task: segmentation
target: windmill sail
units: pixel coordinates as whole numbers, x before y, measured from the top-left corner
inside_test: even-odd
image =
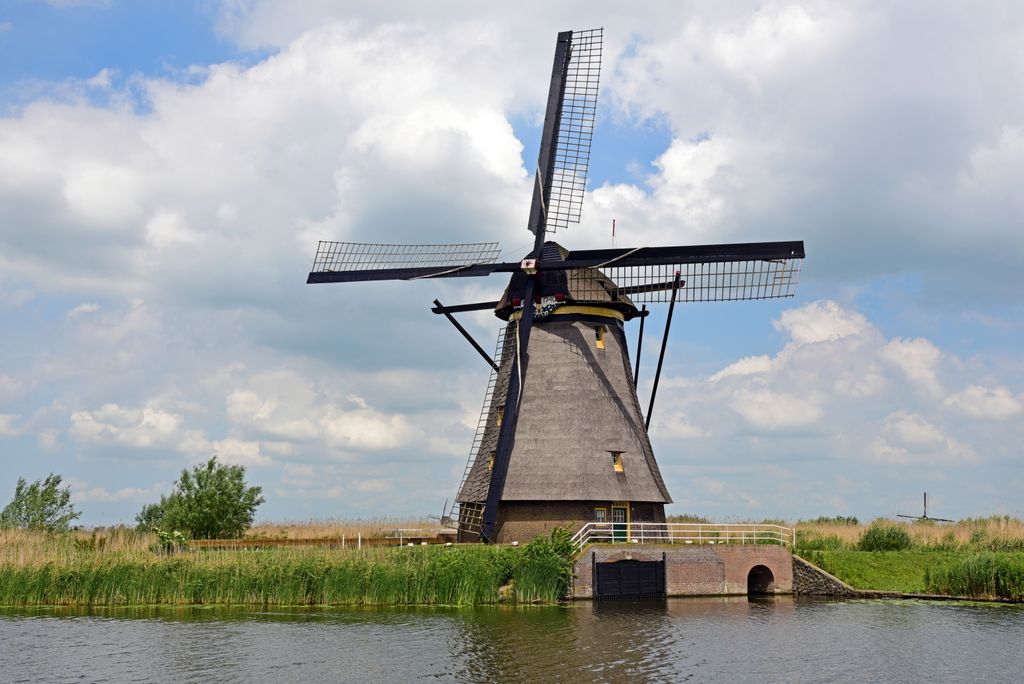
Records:
[[[798,283],[802,259],[772,259],[751,261],[670,264],[601,269],[609,278],[620,285],[617,294],[628,295],[634,302],[643,303],[670,302],[674,273],[680,273],[684,286],[677,291],[676,301],[693,302],[759,300],[793,297]],[[568,278],[571,284],[575,279],[589,277],[582,274],[588,269],[569,272]]]
[[[572,32],[569,54],[569,62],[566,69],[550,187],[550,197],[548,202],[546,228],[548,232],[554,233],[580,220],[589,164],[595,122],[602,53],[603,28]]]
[[[775,242],[596,250],[578,250],[569,252],[564,261],[549,264],[548,268],[567,268],[569,282],[592,280],[589,271],[598,270],[606,277],[618,284],[618,290],[613,295],[627,295],[636,303],[670,302],[673,281],[676,273],[680,274],[685,286],[678,290],[675,301],[696,302],[770,299],[792,297],[797,286],[805,248],[801,241]]]
[[[403,244],[363,243],[320,241],[316,253],[307,283],[340,282],[393,279],[415,279],[435,277],[447,277],[487,275],[494,270],[486,267],[495,263],[500,252],[499,243]]]

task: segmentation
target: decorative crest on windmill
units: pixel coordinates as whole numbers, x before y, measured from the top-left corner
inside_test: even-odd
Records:
[[[571,250],[547,239],[549,234],[580,220],[596,113],[603,29],[558,33],[528,224],[535,245],[519,262],[498,262],[498,243],[393,245],[320,241],[308,283],[430,279],[511,274],[503,295],[496,301],[447,306],[434,299],[434,313],[446,315],[492,367],[476,436],[449,518],[458,527],[460,540],[524,541],[557,526],[577,528],[587,522],[606,521],[626,539],[630,522],[665,522],[664,504],[672,502],[653,454],[648,432],[674,302],[723,301],[793,297],[804,253],[803,241]],[[643,416],[636,389],[646,303],[671,304],[647,417]],[[504,322],[493,358],[456,322],[454,313],[490,309]],[[635,368],[628,354],[624,324],[641,319]]]

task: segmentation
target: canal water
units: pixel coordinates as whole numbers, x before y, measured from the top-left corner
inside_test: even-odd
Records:
[[[785,599],[675,599],[661,602],[592,604],[586,602],[565,606],[525,607],[254,610],[214,608],[119,609],[115,610],[0,609],[0,682],[161,681],[464,682],[744,682],[1024,682],[1024,606],[906,601],[835,601]]]

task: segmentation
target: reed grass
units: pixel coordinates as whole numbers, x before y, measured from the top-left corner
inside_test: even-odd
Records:
[[[976,598],[999,599],[1018,601],[1024,600],[1024,554],[1016,554],[984,552],[957,559],[944,567],[926,573],[925,582],[928,591],[935,593]]]
[[[924,551],[946,551],[969,552],[996,551],[1024,551],[1024,521],[1007,516],[991,516],[980,518],[969,518],[948,525],[929,521],[914,522],[898,520],[879,519],[865,525],[824,518],[811,521],[798,521],[797,526],[797,552],[846,550],[851,551],[864,548],[861,543],[868,531],[883,529],[890,535],[895,531],[905,532],[911,541],[908,549]]]
[[[288,605],[462,605],[513,602],[556,602],[566,594],[565,559],[559,564],[542,548],[543,541],[520,548],[476,545],[348,549],[293,547],[252,550],[206,550],[164,555],[151,551],[155,538],[126,531],[112,535],[104,543],[91,543],[73,535],[56,536],[27,532],[0,532],[0,605],[118,606],[163,604]]]
[[[384,537],[399,529],[408,530],[420,530],[425,533],[434,534],[438,531],[437,521],[416,517],[386,517],[346,520],[329,518],[279,523],[265,522],[254,525],[247,530],[244,536],[248,538],[271,539],[339,539],[343,537],[354,539],[361,535],[365,539]]]

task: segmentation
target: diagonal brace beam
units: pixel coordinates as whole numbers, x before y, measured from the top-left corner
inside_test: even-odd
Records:
[[[499,370],[498,366],[494,361],[479,344],[469,333],[444,307],[436,298],[433,303],[446,317],[495,371]]]
[[[657,391],[670,329],[677,294],[681,281],[681,274],[677,270],[673,286],[663,339],[656,371],[648,410],[645,423],[645,428],[649,430]]]

